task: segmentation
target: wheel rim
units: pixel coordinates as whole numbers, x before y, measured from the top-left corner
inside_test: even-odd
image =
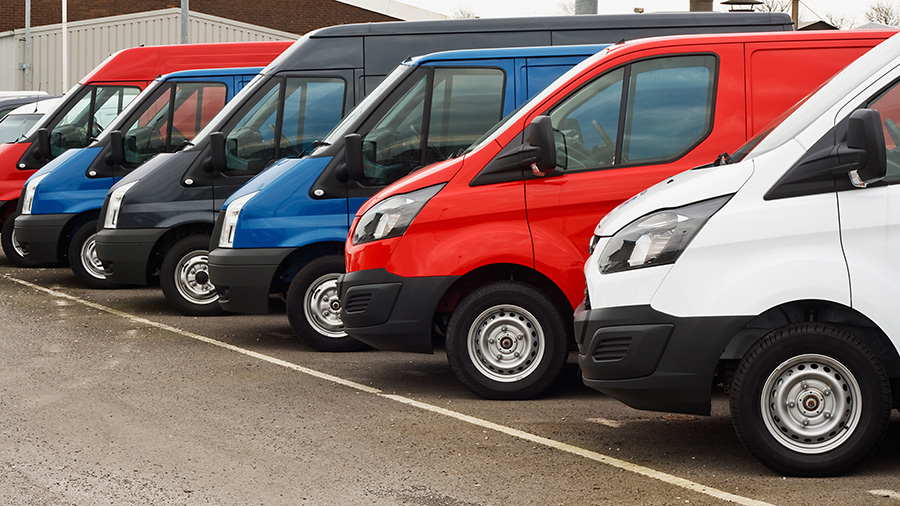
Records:
[[[92,234],[84,243],[81,248],[80,257],[81,264],[87,273],[94,278],[104,280],[106,279],[102,264],[96,252],[96,234]]]
[[[341,306],[338,297],[337,281],[339,273],[330,273],[317,278],[307,289],[304,296],[304,314],[309,324],[322,335],[334,339],[346,337],[343,324],[339,314]]]
[[[780,365],[769,375],[762,389],[761,408],[766,428],[776,441],[793,451],[805,454],[821,454],[837,448],[853,435],[861,417],[861,390],[857,380],[844,365],[831,357],[815,354],[806,354],[789,359]]]
[[[13,250],[18,256],[23,258],[25,257],[25,253],[20,244],[16,238],[15,230],[14,228],[10,235],[10,242]]]
[[[470,327],[467,340],[468,355],[478,371],[485,376],[495,381],[509,383],[522,380],[534,372],[543,357],[546,345],[545,337],[539,321],[529,311],[514,305],[499,305],[487,309],[478,316]]]
[[[218,301],[218,295],[213,284],[209,281],[208,266],[208,252],[204,250],[197,250],[186,255],[178,262],[175,272],[175,284],[180,296],[192,304],[205,305]]]

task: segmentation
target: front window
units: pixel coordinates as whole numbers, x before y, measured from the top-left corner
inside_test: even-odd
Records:
[[[75,101],[59,122],[50,129],[50,149],[52,158],[58,156],[68,149],[85,147],[91,139],[99,135],[103,130],[140,92],[139,88],[131,86],[114,86],[98,85],[85,87],[85,93]]]
[[[550,114],[556,137],[558,168],[565,171],[581,170],[625,165],[663,163],[677,159],[708,136],[712,124],[715,93],[716,57],[709,55],[691,55],[644,60],[608,72],[579,90],[555,107]]]
[[[367,181],[375,186],[388,184],[423,166],[456,156],[502,118],[504,87],[504,72],[495,68],[439,68],[429,72],[421,72],[408,90],[385,111],[382,107],[360,130],[367,132],[363,137],[363,170]]]
[[[270,80],[257,94],[259,99],[249,101],[238,114],[237,120],[225,136],[227,172],[238,174],[255,174],[278,159],[284,157],[299,157],[309,152],[316,140],[322,139],[343,115],[343,108],[345,84],[343,80],[336,78],[290,77]]]
[[[227,97],[227,88],[223,83],[217,82],[204,83],[200,82],[177,82],[159,87],[145,103],[145,107],[130,124],[123,127],[124,133],[125,166],[134,168],[158,153],[175,151],[190,139],[224,107]]]

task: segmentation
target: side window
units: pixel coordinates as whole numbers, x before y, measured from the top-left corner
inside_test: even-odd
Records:
[[[222,82],[182,82],[160,87],[155,96],[148,100],[146,108],[133,123],[125,128],[124,136],[126,166],[134,168],[158,153],[175,151],[196,134],[205,125],[203,118],[211,117],[225,105],[226,87]]]
[[[621,162],[628,164],[661,162],[678,157],[705,137],[711,127],[715,88],[715,57],[707,55],[656,59],[636,63],[632,67],[628,103],[625,119],[625,131]]]
[[[868,107],[879,112],[883,126],[887,161],[887,175],[883,180],[890,184],[900,183],[900,86],[895,84],[870,103]]]
[[[556,140],[557,164],[561,170],[576,170],[612,166],[615,162],[616,146],[625,71],[622,67],[603,75],[578,91],[555,108],[550,114]]]
[[[345,84],[341,78],[326,78],[291,77],[271,80],[272,85],[257,92],[259,99],[250,101],[238,114],[238,121],[226,136],[226,163],[228,172],[238,174],[255,174],[279,158],[304,155],[311,147],[314,140],[323,138],[343,115]]]
[[[716,57],[709,55],[692,55],[645,60],[606,73],[573,94],[550,112],[556,138],[558,166],[562,170],[581,170],[633,164],[663,163],[677,158],[708,135],[712,124],[715,93]]]
[[[85,147],[93,137],[99,135],[102,131],[140,91],[138,87],[110,86],[91,86],[87,92],[77,100],[60,121],[50,129],[50,148],[52,157],[58,156],[68,149]]]
[[[501,119],[504,91],[504,72],[495,68],[437,68],[431,73],[423,68],[414,84],[382,114],[367,121],[371,127],[363,137],[363,168],[367,181],[375,186],[389,184],[423,166],[452,157],[475,141]]]

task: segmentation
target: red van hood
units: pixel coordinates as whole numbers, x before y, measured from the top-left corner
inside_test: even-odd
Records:
[[[357,211],[356,216],[361,216],[370,208],[377,203],[393,195],[408,193],[426,187],[448,182],[462,167],[467,155],[431,164],[389,185],[370,198]]]

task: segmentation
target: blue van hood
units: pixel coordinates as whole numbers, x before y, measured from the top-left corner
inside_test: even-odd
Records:
[[[240,188],[227,199],[223,205],[223,209],[236,199],[251,193],[264,190],[271,185],[284,186],[291,188],[297,188],[297,181],[304,178],[303,174],[314,173],[317,177],[332,159],[332,157],[306,157],[302,158],[288,158],[280,160],[257,175]]]

